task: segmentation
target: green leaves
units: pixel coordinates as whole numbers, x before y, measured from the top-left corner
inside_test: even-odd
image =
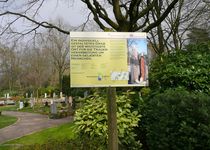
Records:
[[[201,91],[206,93],[210,93],[210,47],[206,44],[199,44],[197,45],[188,45],[187,50],[177,51],[176,53],[172,53],[167,55],[162,55],[152,62],[150,69],[150,87],[155,90],[160,90],[158,89],[164,90],[170,88],[183,87],[190,91]]]
[[[170,149],[174,150],[179,149],[208,149],[210,146],[209,138],[210,140],[210,98],[207,94],[198,92],[189,92],[180,88],[168,90],[151,97],[145,102],[142,113],[143,115],[142,122],[145,124],[141,124],[146,131],[146,135],[147,143],[150,149]]]
[[[93,138],[99,137],[104,140],[104,143],[107,143],[107,137],[108,139],[107,130],[108,132],[107,125],[107,112],[106,97],[102,95],[101,97],[96,91],[94,94],[82,100],[84,102],[83,107],[82,107],[76,111],[75,117],[76,131],[81,135],[85,135],[89,137],[95,139]],[[117,122],[118,130],[119,142],[127,147],[140,147],[140,143],[135,141],[135,139],[134,139],[136,135],[133,130],[134,128],[138,126],[138,123],[140,119],[141,115],[139,115],[137,111],[132,111],[131,100],[129,99],[129,95],[134,93],[134,92],[129,93],[129,92],[117,97]]]

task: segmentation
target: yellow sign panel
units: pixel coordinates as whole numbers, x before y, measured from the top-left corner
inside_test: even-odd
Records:
[[[147,53],[146,42],[146,34],[144,33],[134,34],[136,33],[127,33],[105,32],[71,32],[70,35],[70,67],[71,83],[71,87],[96,87],[119,86],[143,86],[147,85],[148,79],[141,79],[141,64],[141,57],[146,57]],[[133,52],[132,47],[137,50],[135,56],[132,56]],[[137,61],[133,62],[133,57],[136,57]],[[138,52],[138,47],[143,49]],[[144,68],[146,71],[146,64]]]

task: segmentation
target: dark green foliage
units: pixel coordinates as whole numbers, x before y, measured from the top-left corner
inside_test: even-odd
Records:
[[[62,90],[63,94],[65,94],[67,96],[71,96],[76,97],[74,96],[79,97],[84,97],[84,92],[89,91],[90,91],[90,88],[71,88],[70,85],[70,77],[69,75],[65,75],[63,76],[62,85]]]
[[[52,97],[54,92],[58,95],[60,91],[55,87],[51,86],[46,86],[48,87],[44,87],[38,88],[38,92],[39,96],[43,96],[46,92],[50,97]]]
[[[173,90],[171,89],[164,92],[151,97],[147,100],[146,100],[143,108],[142,115],[143,115],[141,125],[143,129],[144,129],[142,133],[146,133],[146,139],[147,143],[144,147],[148,146],[150,150],[192,150],[199,149],[206,150],[210,148],[210,97],[203,93],[194,93],[186,91],[182,89],[177,89]]]
[[[97,138],[93,140],[91,140],[87,137],[77,137],[77,138],[69,140],[70,139],[50,140],[47,142],[43,144],[39,144],[27,145],[21,146],[20,144],[19,148],[15,148],[18,150],[106,150],[106,146],[105,148],[103,144],[102,144],[100,139]]]
[[[24,103],[24,107],[28,107],[29,105],[29,104],[28,100],[25,100]]]
[[[190,91],[201,91],[206,93],[210,93],[210,46],[207,44],[200,44],[196,45],[188,45],[187,50],[179,51],[175,52],[177,53],[172,53],[167,55],[163,55],[159,57],[155,60],[153,61],[150,70],[150,86],[152,90],[156,90],[157,91],[161,90],[163,91],[166,89],[170,88],[183,87]]]
[[[71,94],[70,81],[70,76],[68,75],[64,75],[62,81],[62,91],[66,96],[70,96]]]

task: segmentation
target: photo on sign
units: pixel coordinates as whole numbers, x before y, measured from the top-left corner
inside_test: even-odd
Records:
[[[147,82],[148,80],[148,59],[146,39],[134,39],[130,38],[127,40],[128,48],[128,61],[127,59],[128,67],[129,77],[128,84],[139,84],[143,82]]]

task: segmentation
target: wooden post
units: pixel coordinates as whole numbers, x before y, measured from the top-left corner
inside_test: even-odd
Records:
[[[108,150],[118,150],[118,141],[117,124],[117,111],[116,94],[116,88],[112,87],[108,87],[107,92],[108,99],[107,100],[107,104],[108,120]]]

